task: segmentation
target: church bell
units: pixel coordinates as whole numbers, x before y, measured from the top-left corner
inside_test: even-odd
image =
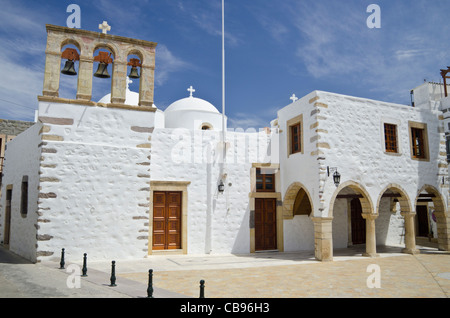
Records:
[[[130,71],[130,74],[127,76],[130,78],[140,78],[140,76],[138,72],[137,67],[133,66]]]
[[[94,76],[100,78],[110,78],[110,76],[107,69],[108,64],[100,62],[98,66],[98,68]]]
[[[129,62],[126,64],[129,66],[131,66],[131,68],[130,72],[128,76],[129,78],[133,78],[135,79],[140,78],[140,76],[137,68],[142,66],[139,59],[133,58],[131,58]]]
[[[65,66],[64,67],[62,71],[61,69],[61,73],[63,74],[72,76],[77,75],[74,65],[74,61],[70,60],[69,60],[65,62]]]

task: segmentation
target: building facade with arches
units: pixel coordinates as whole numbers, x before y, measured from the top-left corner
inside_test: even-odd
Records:
[[[379,245],[401,245],[405,253],[418,253],[416,242],[419,234],[442,249],[449,250],[448,172],[442,115],[435,102],[419,103],[414,107],[318,91],[313,92],[281,108],[268,128],[243,131],[226,129],[226,117],[211,103],[195,96],[193,87],[188,87],[189,96],[174,102],[163,112],[153,102],[156,43],[96,32],[47,25],[48,32],[43,93],[38,99],[37,123],[10,142],[6,152],[0,212],[0,237],[10,250],[33,261],[57,260],[63,247],[69,260],[87,253],[90,259],[144,258],[163,253],[200,254],[312,251],[319,261],[333,261],[333,249],[365,244],[364,255],[376,258]],[[72,55],[77,73],[76,96],[68,99],[59,94],[62,60]],[[101,63],[111,72],[111,92],[94,101],[93,77],[105,75]],[[139,73],[139,92],[130,92],[128,71],[131,66]],[[78,53],[63,54],[68,46]],[[417,89],[416,100],[427,100],[421,94]]]
[[[402,244],[406,253],[417,253],[416,240],[420,222],[427,222],[427,232],[419,234],[434,242],[442,249],[449,250],[449,220],[447,212],[448,198],[448,173],[442,113],[437,109],[434,100],[414,107],[323,92],[315,91],[280,110],[272,128],[280,130],[280,170],[282,186],[284,193],[283,206],[285,223],[305,222],[295,215],[295,204],[303,191],[310,200],[310,232],[314,228],[316,257],[323,260],[331,260],[333,248],[343,248],[356,244],[365,244],[366,256],[377,256],[376,245]],[[417,211],[421,206],[425,207],[426,216],[418,218]],[[294,139],[300,145],[294,150],[292,146]],[[338,184],[332,175],[337,172],[339,176]],[[302,131],[297,139],[296,130]],[[417,99],[424,97],[416,93]]]

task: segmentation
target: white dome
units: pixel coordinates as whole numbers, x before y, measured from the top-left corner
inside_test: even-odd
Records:
[[[139,94],[135,92],[133,92],[128,89],[126,91],[126,99],[124,103],[127,105],[138,106],[139,106]],[[106,104],[111,103],[111,94],[108,94],[106,95],[97,102],[99,103],[104,103]]]
[[[176,101],[170,105],[168,107],[165,111],[166,112],[181,111],[201,111],[206,112],[219,113],[219,111],[210,103],[202,99],[190,96],[191,97],[184,98],[177,101]]]

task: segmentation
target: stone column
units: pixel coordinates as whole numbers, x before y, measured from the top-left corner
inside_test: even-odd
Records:
[[[155,69],[154,65],[142,65],[141,70],[140,80],[139,99],[139,106],[145,106],[150,107],[153,105],[154,91],[154,69]]]
[[[438,246],[439,250],[448,251],[450,251],[450,216],[447,216],[443,213],[438,213],[434,212],[437,218],[437,228],[438,242]]]
[[[61,67],[61,52],[46,50],[45,70],[44,75],[43,96],[59,97],[60,65]]]
[[[378,216],[378,214],[362,213],[362,217],[366,220],[366,251],[367,252],[363,253],[363,256],[371,257],[375,257],[379,256],[376,252],[376,241],[375,224],[375,220]]]
[[[93,66],[93,56],[80,56],[79,64],[78,77],[77,95],[76,96],[77,99],[90,101],[92,96],[92,88]]]
[[[416,213],[410,212],[401,212],[400,214],[404,217],[405,235],[405,247],[402,251],[403,253],[414,254],[418,254],[421,252],[416,248],[415,235],[415,223],[414,221]]]
[[[113,65],[113,73],[111,87],[111,103],[121,104],[125,103],[126,95],[126,89],[127,85],[126,81],[127,75],[127,63],[119,60],[114,60]]]
[[[332,223],[333,217],[314,217],[310,219],[314,222],[314,229],[315,251],[315,256],[317,260],[322,261],[333,261],[333,253],[332,230]]]

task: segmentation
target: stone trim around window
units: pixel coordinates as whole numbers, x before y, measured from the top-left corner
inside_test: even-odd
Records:
[[[292,155],[301,153],[302,155],[304,152],[304,139],[303,118],[303,114],[301,114],[297,116],[288,120],[287,120],[286,124],[287,146],[287,157],[291,156]],[[291,127],[296,125],[300,123],[300,143],[301,147],[300,151],[293,153],[292,150],[292,140]]]
[[[423,161],[428,161],[430,160],[429,153],[429,145],[428,138],[427,125],[426,123],[422,123],[409,121],[408,124],[409,141],[410,149],[410,155],[412,160]],[[412,128],[421,129],[423,130],[423,145],[424,157],[422,158],[415,157],[413,154],[412,132],[412,131]]]

